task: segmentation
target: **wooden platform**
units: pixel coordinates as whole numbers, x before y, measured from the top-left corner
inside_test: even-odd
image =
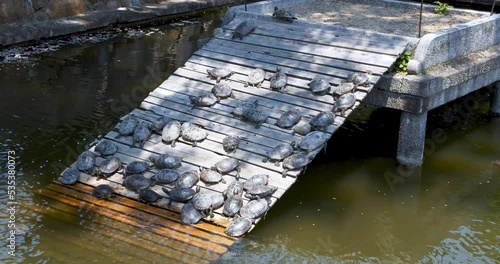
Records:
[[[271,200],[271,206],[295,183],[300,171],[290,171],[286,178],[281,177],[282,168],[262,161],[268,151],[278,143],[299,141],[301,136],[291,134],[291,130],[286,130],[275,126],[275,122],[285,111],[298,108],[306,121],[318,113],[332,109],[333,99],[332,95],[316,96],[309,91],[308,83],[315,75],[327,78],[334,87],[339,84],[352,72],[371,72],[371,86],[358,88],[355,93],[358,100],[354,108],[358,106],[381,76],[391,65],[406,46],[407,39],[384,38],[377,35],[370,38],[321,29],[297,27],[291,24],[259,21],[255,31],[241,40],[231,40],[233,29],[242,21],[236,18],[211,40],[144,100],[138,108],[129,113],[147,122],[151,122],[162,115],[183,121],[190,121],[202,125],[209,133],[208,138],[194,147],[182,140],[173,148],[163,143],[160,135],[153,134],[142,148],[132,147],[132,137],[115,138],[117,131],[110,132],[104,137],[118,144],[120,150],[114,155],[126,164],[136,160],[147,160],[152,156],[168,153],[182,157],[183,164],[178,171],[183,171],[212,166],[218,161],[227,156],[235,157],[241,161],[241,182],[255,174],[264,173],[270,176],[269,185],[278,187]],[[171,222],[180,229],[199,238],[188,240],[194,247],[207,248],[219,254],[232,242],[232,238],[224,237],[223,230],[231,220],[223,216],[219,208],[214,218],[206,219],[214,225],[204,222],[193,227],[186,227],[179,224],[177,214],[184,204],[174,202],[168,206],[168,195],[164,194],[160,186],[153,186],[154,190],[165,197],[153,205],[144,206],[120,196],[110,202],[103,202],[87,197],[91,187],[107,181],[122,196],[137,199],[137,195],[122,187],[123,177],[118,173],[105,180],[97,180],[94,176],[82,174],[79,184],[67,188],[67,193],[96,205],[95,210],[106,214],[110,210],[118,210],[132,203],[147,214],[161,222],[157,217],[167,218],[168,224],[162,224],[165,236],[178,237],[177,233],[169,229]],[[206,70],[217,67],[227,67],[236,72],[228,81],[236,97],[221,101],[211,108],[192,108],[188,96],[210,93],[215,81],[207,76]],[[235,106],[245,100],[259,100],[259,107],[270,114],[268,121],[259,128],[233,117],[231,113]],[[289,84],[284,94],[269,89],[269,77],[275,72],[277,65],[289,76]],[[257,67],[266,70],[266,79],[261,88],[244,87],[248,72]],[[245,138],[236,153],[227,155],[222,148],[222,139],[227,135],[236,135]],[[235,179],[233,173],[224,177],[227,183],[208,186],[202,183],[197,183],[202,189],[221,192]],[[62,186],[52,185],[42,192],[53,199],[65,198]],[[334,123],[328,130],[329,137],[345,122],[346,118],[337,116]],[[153,168],[144,175],[149,178],[156,173]],[[138,224],[123,217],[124,222],[133,226]],[[349,115],[354,109],[350,109],[345,113]],[[104,159],[98,158],[97,165]],[[146,228],[149,223],[141,222]]]

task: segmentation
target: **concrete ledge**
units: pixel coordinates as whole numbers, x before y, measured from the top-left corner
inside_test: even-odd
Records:
[[[95,11],[84,14],[46,21],[22,21],[0,25],[0,47],[12,45],[32,41],[38,41],[44,39],[64,36],[70,34],[83,32],[107,27],[123,23],[125,24],[146,21],[169,15],[178,15],[187,14],[205,9],[237,3],[243,2],[243,0],[198,0],[194,1],[186,0],[172,0],[157,4],[146,5],[143,7],[123,7],[115,10]]]
[[[489,47],[500,43],[500,14],[486,17],[434,33],[428,34],[422,37],[415,51],[413,60],[409,63],[408,68],[410,73],[420,74],[427,69],[437,65],[468,54],[474,52],[485,49]]]

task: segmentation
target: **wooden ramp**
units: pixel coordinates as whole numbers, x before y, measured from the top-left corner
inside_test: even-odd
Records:
[[[408,42],[406,38],[384,37],[379,34],[367,35],[357,35],[349,31],[338,31],[314,28],[306,28],[284,23],[257,21],[258,27],[254,32],[240,40],[231,40],[233,29],[243,20],[235,19],[220,32],[144,100],[139,107],[129,113],[149,123],[162,115],[179,120],[195,122],[203,126],[209,133],[208,138],[193,148],[189,142],[181,141],[173,148],[163,143],[160,135],[153,134],[142,148],[133,147],[131,137],[114,138],[119,134],[113,130],[104,137],[118,144],[120,150],[114,155],[126,164],[136,160],[147,161],[149,157],[167,153],[182,157],[183,163],[179,172],[212,166],[218,161],[227,156],[235,157],[241,161],[241,182],[258,173],[268,174],[270,178],[269,185],[278,187],[271,200],[272,206],[297,179],[300,171],[290,171],[285,179],[281,174],[283,169],[271,163],[263,163],[262,160],[270,149],[280,143],[298,142],[302,137],[275,125],[276,120],[286,111],[298,108],[306,121],[318,113],[332,109],[334,99],[331,95],[315,96],[309,91],[308,82],[315,76],[325,77],[334,86],[338,85],[352,72],[371,72],[371,86],[356,89],[357,102],[353,108],[357,107],[381,76],[394,62]],[[193,236],[206,232],[215,237],[224,236],[221,231],[232,221],[221,214],[222,209],[218,209],[214,218],[209,218],[204,222],[192,228],[180,226],[177,214],[184,204],[174,202],[170,206],[168,197],[158,185],[151,188],[165,197],[153,205],[143,206],[121,197],[111,202],[102,202],[87,197],[91,187],[107,182],[122,196],[137,200],[137,195],[121,186],[124,178],[118,173],[105,180],[98,180],[94,176],[81,174],[80,184],[68,188],[68,192],[99,205],[96,210],[118,210],[129,203],[133,203],[146,213],[159,216],[167,215],[167,221],[174,221],[175,225],[167,227],[176,230],[176,226],[188,233],[197,231]],[[216,67],[227,67],[236,72],[228,81],[233,90],[234,98],[222,100],[211,108],[192,108],[188,95],[209,94],[216,81],[207,77],[207,70]],[[259,108],[269,113],[269,120],[259,128],[252,124],[233,118],[231,112],[236,105],[247,100],[259,100]],[[284,94],[269,89],[269,77],[275,72],[277,65],[289,76],[288,86]],[[248,72],[257,67],[266,70],[266,79],[261,88],[244,87]],[[222,140],[227,135],[236,135],[245,138],[236,153],[226,154],[222,147]],[[215,244],[217,254],[234,240],[226,238],[217,238],[224,242],[219,243],[211,238],[203,237],[192,242],[194,247],[205,248],[202,243]],[[232,173],[224,177],[227,184],[208,185],[197,183],[203,189],[221,193],[235,178]],[[43,192],[56,199],[65,192],[60,186],[54,185]],[[329,138],[344,122],[345,117],[337,116],[334,124],[327,129]],[[153,168],[144,175],[150,177],[157,171]],[[165,236],[177,236],[166,231]],[[97,166],[104,159],[98,157]],[[123,221],[134,226],[134,221]],[[354,110],[346,111],[346,116]]]

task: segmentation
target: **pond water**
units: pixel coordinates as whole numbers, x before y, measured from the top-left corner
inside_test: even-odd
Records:
[[[488,116],[488,88],[430,112],[424,166],[415,170],[395,165],[399,112],[363,105],[352,114],[348,122],[331,139],[326,154],[321,154],[251,233],[230,249],[219,261],[230,263],[495,263],[500,259],[500,230],[497,223],[500,218],[500,168],[492,165],[492,160],[500,160],[500,119]],[[200,19],[183,21],[141,30],[116,31],[71,40],[74,44],[62,46],[46,45],[41,48],[54,51],[27,56],[23,61],[23,53],[19,51],[18,59],[0,64],[0,122],[0,162],[2,166],[0,182],[0,202],[4,208],[10,208],[8,190],[8,159],[15,160],[16,179],[15,190],[15,256],[9,255],[10,210],[0,211],[0,263],[173,263],[160,255],[117,239],[105,219],[76,207],[73,214],[43,213],[48,201],[36,191],[48,184],[90,144],[95,142],[115,126],[119,118],[138,106],[142,99],[188,59],[197,48],[198,40],[210,37],[212,30],[221,23],[222,12],[203,15]]]

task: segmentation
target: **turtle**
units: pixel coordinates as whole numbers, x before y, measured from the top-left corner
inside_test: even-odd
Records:
[[[252,70],[251,70],[247,77],[247,80],[244,86],[246,87],[251,86],[255,87],[260,88],[262,84],[265,79],[265,72],[263,69],[257,68]]]
[[[239,182],[241,181],[236,181],[231,182],[228,187],[224,190],[222,194],[227,198],[230,196],[241,196],[243,192],[243,183]]]
[[[237,118],[243,118],[244,115],[249,111],[253,109],[257,108],[258,104],[258,100],[256,100],[251,102],[249,101],[245,101],[241,103],[234,108],[232,112],[233,116]]]
[[[288,171],[291,170],[299,169],[303,167],[304,167],[304,172],[310,160],[310,157],[306,154],[308,153],[300,152],[299,153],[293,154],[290,156],[284,159],[282,166],[284,170],[282,173],[283,178],[285,178]]]
[[[137,193],[139,190],[143,189],[148,188],[154,185],[153,181],[150,179],[145,177],[141,174],[134,174],[129,176],[123,181],[123,186],[124,184],[125,188],[129,190]]]
[[[255,123],[255,128],[259,128],[262,123],[266,122],[266,121],[268,117],[268,113],[265,112],[257,109],[251,109],[247,111],[246,111],[243,116],[243,119],[253,123]]]
[[[370,84],[370,79],[368,74],[359,72],[358,72],[350,74],[347,78],[347,81],[351,82],[356,86],[369,86]]]
[[[307,152],[311,152],[318,149],[322,147],[324,147],[326,153],[326,143],[328,139],[327,135],[323,132],[319,131],[312,131],[302,138],[302,140],[298,143],[298,147],[302,150],[303,150]]]
[[[170,190],[164,187],[162,187],[162,191],[169,196],[170,200],[170,204],[172,201],[179,202],[186,202],[192,199],[194,195],[200,191],[199,185],[198,187],[197,185],[195,189],[189,188],[174,188]]]
[[[212,169],[208,169],[200,168],[200,171],[199,176],[202,181],[207,184],[215,184],[220,182],[225,184],[226,183],[221,174],[217,171]]]
[[[125,178],[128,175],[135,174],[139,174],[144,172],[149,169],[152,165],[144,161],[132,161],[131,163],[126,166],[124,171],[123,174]]]
[[[181,133],[181,123],[178,121],[173,120],[175,121],[171,121],[165,125],[162,131],[162,140],[166,142],[171,144],[171,147],[175,147],[176,140],[178,139]]]
[[[225,201],[225,197],[220,193],[215,193],[210,196],[210,198],[212,203],[211,205],[212,209],[217,209],[223,206]]]
[[[242,217],[252,219],[256,219],[262,217],[268,211],[269,207],[268,201],[265,199],[255,199],[257,200],[252,200],[250,201],[240,209],[239,214]]]
[[[254,31],[257,25],[256,24],[254,20],[245,20],[243,21],[237,25],[233,33],[232,39],[239,38],[240,38],[241,41],[244,35],[245,36]]]
[[[312,93],[316,95],[325,95],[329,93],[331,89],[331,85],[330,84],[326,79],[316,76],[310,81],[310,83],[308,84]]]
[[[95,162],[96,158],[93,152],[87,150],[87,151],[82,152],[79,156],[77,160],[77,169],[82,172],[85,173],[93,175],[95,172],[94,165],[95,167]]]
[[[153,176],[151,178],[155,183],[160,184],[169,184],[173,183],[180,177],[180,173],[176,170],[172,169],[161,169]]]
[[[232,89],[228,84],[224,82],[225,83],[216,83],[211,90],[214,96],[218,98],[216,99],[225,99],[231,97],[233,97],[232,93]]]
[[[103,139],[96,145],[95,150],[97,152],[101,155],[104,156],[108,156],[113,154],[117,152],[118,148],[118,146],[113,142],[109,140],[105,139]]]
[[[297,107],[296,109],[287,111],[283,113],[277,121],[276,124],[278,127],[286,129],[292,128],[294,126],[301,120],[301,116],[300,111]]]
[[[262,160],[262,162],[266,162],[270,160],[275,162],[275,166],[279,166],[279,162],[291,155],[292,155],[296,146],[296,142],[294,141],[289,144],[285,143],[281,143],[277,145],[267,153],[267,157]]]
[[[272,15],[274,17],[281,20],[291,22],[296,19],[297,19],[292,13],[284,9],[280,9],[276,6],[275,5],[274,11]]]
[[[227,80],[234,72],[231,70],[227,68],[214,68],[212,69],[207,69],[207,72],[210,77],[215,78],[217,83],[220,82],[221,79],[225,79]]]
[[[182,223],[189,224],[195,224],[199,222],[204,216],[197,210],[191,202],[186,204],[182,207],[180,214],[181,220]]]
[[[257,174],[252,176],[243,184],[243,186],[244,190],[248,190],[254,188],[255,186],[266,185],[268,184],[269,176],[266,174]]]
[[[284,92],[284,88],[285,89],[288,82],[288,78],[286,74],[281,71],[281,67],[278,66],[276,69],[276,73],[270,78],[270,88],[273,90],[277,90],[280,92]]]
[[[148,204],[153,203],[163,197],[151,189],[145,188],[138,190],[139,197],[138,195],[139,200]]]
[[[347,93],[345,94],[340,96],[335,102],[333,111],[336,112],[341,111],[341,114],[342,118],[345,114],[345,111],[351,107],[356,103],[356,98],[355,94],[351,93]]]
[[[80,174],[81,173],[76,166],[70,166],[70,167],[66,169],[58,179],[60,182],[66,185],[72,185],[76,183],[79,180]]]
[[[237,237],[241,236],[250,230],[252,226],[253,222],[251,219],[240,217],[236,217],[238,218],[234,218],[232,222],[228,225],[224,232],[228,235],[233,237]]]
[[[236,136],[233,136],[229,135],[225,137],[222,142],[223,144],[223,148],[226,153],[234,153],[238,147],[240,142],[240,138]]]
[[[166,125],[167,124],[172,121],[172,119],[168,117],[164,116],[161,116],[153,121],[150,125],[150,130],[154,133],[158,134],[162,134],[162,132],[164,128]]]
[[[112,175],[118,171],[123,167],[122,163],[119,158],[115,157],[113,157],[107,159],[102,162],[100,166],[96,169],[96,176],[106,178]]]
[[[133,134],[135,129],[139,122],[139,120],[135,117],[131,115],[129,115],[124,119],[123,119],[118,128],[118,132],[119,134],[114,138],[119,138],[123,136],[128,136]]]
[[[163,154],[156,157],[153,156],[149,158],[154,164],[158,169],[174,169],[180,167],[182,164],[182,160],[180,157],[168,154]]]
[[[106,184],[100,184],[94,188],[92,192],[92,196],[94,196],[100,199],[108,199],[112,197],[114,193],[114,191],[112,187]]]
[[[239,160],[234,158],[229,157],[221,160],[214,165],[211,169],[217,170],[219,172],[223,174],[227,173],[231,171],[236,170],[236,180],[239,180],[240,169],[239,167],[240,163]]]
[[[310,122],[303,120],[302,120],[292,128],[292,135],[298,134],[303,136],[310,132],[311,130],[311,126]]]
[[[246,191],[245,197],[249,199],[259,199],[264,198],[270,196],[276,192],[278,188],[273,186],[261,185],[256,185]]]
[[[189,98],[192,104],[193,104],[192,109],[196,107],[211,107],[216,104],[220,100],[214,94],[210,93],[211,94],[207,94],[198,96],[189,96]]]
[[[198,192],[193,196],[192,200],[191,200],[195,208],[203,214],[201,215],[210,216],[212,219],[214,216],[213,211],[212,198],[211,200],[212,193],[206,192]]]
[[[335,122],[335,114],[330,111],[324,111],[319,113],[310,121],[310,123],[312,130],[319,131],[326,131],[327,127]]]
[[[196,146],[198,142],[202,141],[208,136],[208,132],[204,129],[196,125],[194,125],[182,130],[181,136],[182,134],[182,139],[192,142],[192,146],[194,147]]]
[[[234,217],[239,211],[243,205],[243,200],[240,196],[232,195],[228,197],[224,204],[223,213],[226,216],[230,217]]]
[[[355,87],[354,83],[350,82],[343,82],[338,85],[339,86],[334,87],[333,92],[334,96],[338,97],[339,96],[343,94],[348,93],[354,90],[355,88]]]
[[[181,134],[182,132],[183,131],[184,131],[189,128],[196,125],[197,124],[195,124],[191,122],[185,121],[187,122],[183,122],[181,126]]]
[[[143,147],[146,141],[150,136],[151,135],[150,124],[149,124],[145,122],[140,122],[136,127],[133,134],[133,145],[137,147]]]
[[[176,187],[179,188],[190,188],[197,184],[200,179],[200,177],[197,170],[192,170],[184,172],[180,175],[175,184]]]

